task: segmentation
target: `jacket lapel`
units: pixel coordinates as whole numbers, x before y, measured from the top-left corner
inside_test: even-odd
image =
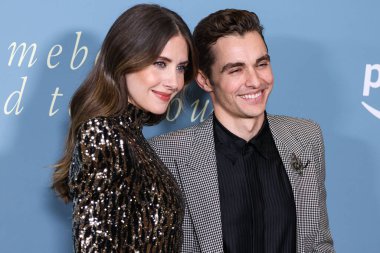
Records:
[[[312,145],[309,143],[300,143],[291,132],[290,129],[285,126],[280,118],[268,115],[268,119],[270,127],[276,146],[278,150],[292,187],[296,207],[297,223],[297,252],[304,252],[303,246],[305,242],[306,236],[314,233],[318,225],[317,225],[319,213],[315,211],[318,210],[318,193],[317,176],[315,172],[315,166]],[[302,172],[294,168],[295,167],[292,163],[294,159],[298,160],[302,166]]]
[[[217,172],[213,128],[213,118],[210,117],[197,127],[195,131],[193,142],[191,147],[192,151],[188,158],[180,158],[176,161],[180,180],[194,226],[196,235],[200,245],[201,252],[223,252],[223,244],[219,193]]]

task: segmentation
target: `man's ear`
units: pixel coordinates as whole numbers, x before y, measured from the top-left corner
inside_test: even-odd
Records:
[[[204,73],[203,71],[199,70],[198,71],[198,72],[195,78],[195,79],[197,83],[200,88],[207,92],[211,92],[213,91],[213,87],[209,79]]]

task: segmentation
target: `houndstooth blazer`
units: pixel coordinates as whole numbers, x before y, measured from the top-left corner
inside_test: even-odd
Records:
[[[175,177],[183,192],[186,206],[183,226],[184,238],[182,253],[199,252],[205,253],[216,252],[223,252],[223,243],[216,160],[213,127],[213,119],[211,115],[206,121],[194,126],[155,137],[150,140],[151,145]],[[296,206],[297,226],[297,252],[301,253],[316,252],[334,252],[333,243],[329,227],[326,206],[324,145],[320,128],[317,124],[311,121],[284,116],[268,115],[269,125],[292,187]],[[293,168],[294,157],[305,167],[301,172]]]

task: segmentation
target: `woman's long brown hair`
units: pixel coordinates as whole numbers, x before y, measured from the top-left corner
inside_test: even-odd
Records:
[[[138,71],[151,64],[158,58],[166,44],[174,36],[179,35],[183,36],[188,45],[190,63],[185,75],[185,84],[193,78],[198,65],[196,54],[189,29],[180,16],[169,9],[157,5],[141,4],[133,7],[124,12],[114,23],[108,32],[102,45],[98,59],[89,75],[74,94],[70,103],[70,110],[71,120],[63,156],[55,166],[52,187],[65,202],[70,200],[68,181],[68,176],[74,150],[78,128],[87,120],[94,117],[119,115],[124,113],[128,103],[128,93],[125,78],[126,74]],[[162,115],[153,115],[148,123],[152,124],[157,123]]]

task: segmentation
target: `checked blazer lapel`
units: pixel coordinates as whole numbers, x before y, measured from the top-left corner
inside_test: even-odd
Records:
[[[213,130],[213,118],[210,117],[196,128],[190,154],[187,161],[177,161],[179,177],[189,209],[192,221],[193,221],[197,238],[200,244],[201,252],[223,252],[223,244],[221,218],[217,170]]]
[[[274,117],[268,114],[268,119],[271,131],[277,148],[290,181],[292,188],[296,207],[297,223],[297,252],[304,252],[305,237],[316,232],[318,227],[319,213],[314,212],[318,210],[318,184],[312,147],[311,143],[302,143],[293,136],[290,129],[284,124],[280,117]],[[304,167],[302,174],[292,166],[292,156],[298,157]]]

